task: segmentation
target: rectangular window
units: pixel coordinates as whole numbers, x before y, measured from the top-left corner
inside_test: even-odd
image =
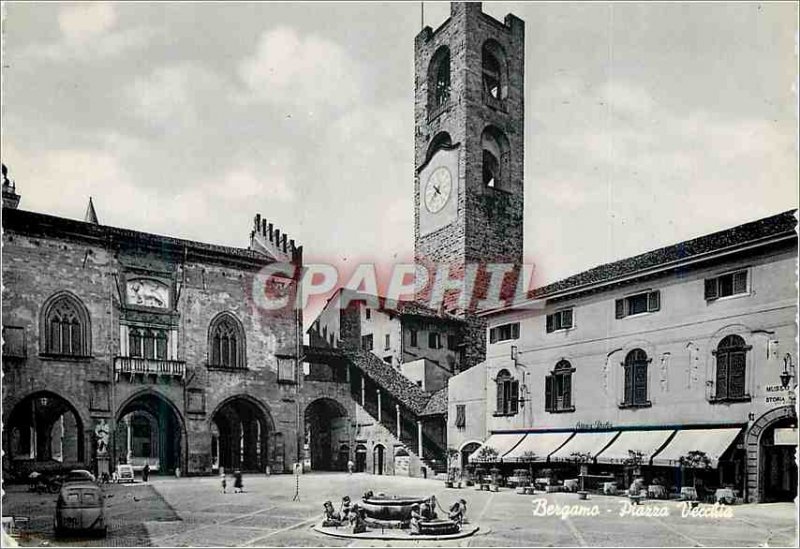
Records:
[[[704,294],[707,301],[730,296],[748,294],[748,270],[743,270],[732,273],[729,273],[705,280],[705,287]]]
[[[391,341],[390,334],[386,334],[385,337],[385,350],[389,350],[391,347]]]
[[[417,347],[418,345],[418,334],[417,330],[413,329],[409,329],[410,339],[410,346],[413,347]]]
[[[278,358],[278,383],[295,383],[295,360],[292,358]]]
[[[629,316],[650,312],[654,312],[660,310],[660,291],[655,291],[645,292],[616,300],[615,305],[615,317],[619,319]]]
[[[369,334],[367,335],[362,336],[362,349],[366,351],[372,351],[373,349],[373,334]]]
[[[520,327],[519,322],[497,326],[490,329],[490,343],[495,343],[515,339],[519,339]]]
[[[570,308],[547,315],[546,320],[546,330],[548,334],[555,331],[568,329],[573,327],[573,309]]]
[[[428,336],[428,347],[432,349],[440,349],[442,345],[441,344],[441,337],[439,333],[435,332],[430,332]]]
[[[367,320],[371,319],[371,310],[368,308],[366,308],[365,311],[365,316]]]
[[[455,427],[459,429],[464,429],[466,426],[466,422],[465,405],[459,403],[456,407],[456,414]]]
[[[451,335],[447,335],[447,346],[448,350],[457,350],[458,344],[458,338],[456,335],[450,334]]]

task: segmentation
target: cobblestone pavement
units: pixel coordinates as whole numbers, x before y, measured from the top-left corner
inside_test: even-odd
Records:
[[[323,473],[300,476],[299,501],[293,501],[296,479],[291,476],[245,476],[245,494],[221,493],[218,478],[155,479],[148,485],[110,487],[108,501],[109,538],[105,540],[52,540],[52,519],[54,497],[30,494],[15,486],[5,495],[3,515],[30,516],[28,534],[19,539],[24,544],[110,545],[195,546],[344,546],[358,547],[447,546],[698,546],[796,546],[797,511],[792,503],[732,506],[732,518],[682,516],[680,504],[673,502],[648,502],[636,509],[645,516],[619,516],[627,501],[622,497],[591,496],[589,501],[579,501],[575,494],[520,495],[508,489],[493,494],[472,489],[446,489],[440,481],[359,474]],[[404,495],[436,495],[442,506],[447,507],[457,498],[464,497],[468,503],[468,518],[482,528],[474,537],[438,543],[339,539],[318,534],[309,528],[320,518],[322,503],[328,499],[337,504],[345,493],[355,500],[368,490]],[[547,511],[543,504],[565,506],[574,512],[594,512],[598,516],[534,516],[534,510]]]

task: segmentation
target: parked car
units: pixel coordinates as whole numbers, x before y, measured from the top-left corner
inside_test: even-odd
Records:
[[[116,469],[117,477],[117,482],[135,482],[134,471],[132,466],[128,464],[119,464]]]
[[[63,484],[75,482],[96,482],[96,478],[94,474],[86,470],[71,470],[64,476],[62,482]]]
[[[56,506],[55,525],[56,536],[62,536],[72,531],[92,531],[105,537],[107,533],[107,527],[104,514],[105,500],[104,493],[95,482],[76,482],[66,484],[61,488]]]

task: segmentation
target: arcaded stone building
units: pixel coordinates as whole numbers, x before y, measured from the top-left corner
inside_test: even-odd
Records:
[[[82,465],[100,472],[121,461],[140,467],[147,461],[157,471],[208,474],[219,467],[284,471],[297,459],[303,409],[308,404],[298,393],[298,361],[302,344],[302,315],[291,308],[265,313],[253,298],[261,269],[277,261],[301,264],[303,249],[257,216],[249,248],[231,248],[100,225],[92,208],[84,222],[16,209],[19,197],[7,179],[3,189],[3,428],[4,470],[19,471]],[[291,292],[296,282],[289,278],[279,281]]]

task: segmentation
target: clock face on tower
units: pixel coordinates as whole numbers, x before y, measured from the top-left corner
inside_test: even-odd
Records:
[[[428,211],[432,213],[437,213],[446,205],[450,197],[452,189],[452,175],[446,166],[440,166],[433,171],[427,180],[424,192],[424,202]]]

